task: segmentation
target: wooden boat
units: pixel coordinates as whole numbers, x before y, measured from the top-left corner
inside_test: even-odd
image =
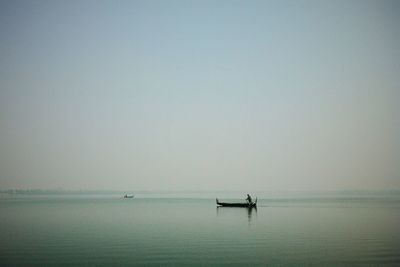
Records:
[[[254,202],[248,203],[229,203],[221,202],[217,199],[216,198],[216,203],[218,206],[231,207],[241,207],[252,208],[257,206],[257,197],[256,200]]]
[[[125,194],[124,197],[125,198],[133,198],[135,196],[133,195],[129,195]]]

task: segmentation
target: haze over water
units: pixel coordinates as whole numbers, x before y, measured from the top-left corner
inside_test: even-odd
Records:
[[[0,8],[0,180],[2,189],[13,188],[135,190],[367,190],[400,188],[400,104],[400,52],[400,6],[398,1],[113,1],[49,1],[1,0]]]
[[[290,266],[390,266],[399,265],[400,113],[400,1],[316,1],[312,0],[280,1],[109,0],[56,1],[44,0],[0,0],[0,266],[108,266],[115,265],[178,266],[263,266],[267,265]],[[215,198],[231,202],[243,201],[248,192],[259,199],[257,210],[216,208]],[[124,193],[135,193],[135,199],[121,199]]]

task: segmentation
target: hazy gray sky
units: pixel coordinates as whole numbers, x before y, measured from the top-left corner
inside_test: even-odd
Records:
[[[400,189],[400,5],[398,1],[44,1],[0,0],[0,188],[128,189],[133,190],[169,189],[281,190]]]

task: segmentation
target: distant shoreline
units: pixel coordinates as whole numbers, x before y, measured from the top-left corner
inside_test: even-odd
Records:
[[[364,190],[297,190],[299,191],[291,190],[268,190],[262,191],[240,190],[79,190],[57,189],[0,189],[0,194],[13,194],[36,195],[51,195],[58,194],[56,195],[93,194],[124,194],[128,193],[141,194],[198,194],[211,193],[220,194],[218,193],[243,194],[249,192],[253,194],[281,195],[322,195],[326,196],[343,195],[363,195],[361,196],[370,195],[396,195],[400,194],[400,189]]]

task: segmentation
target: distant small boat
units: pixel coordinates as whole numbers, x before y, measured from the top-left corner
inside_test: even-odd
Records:
[[[216,204],[220,206],[229,207],[238,207],[255,208],[257,205],[257,197],[256,200],[254,202],[248,203],[230,203],[220,202],[217,198],[216,200]]]
[[[135,195],[130,195],[126,194],[125,193],[124,198],[133,198],[134,196]]]

